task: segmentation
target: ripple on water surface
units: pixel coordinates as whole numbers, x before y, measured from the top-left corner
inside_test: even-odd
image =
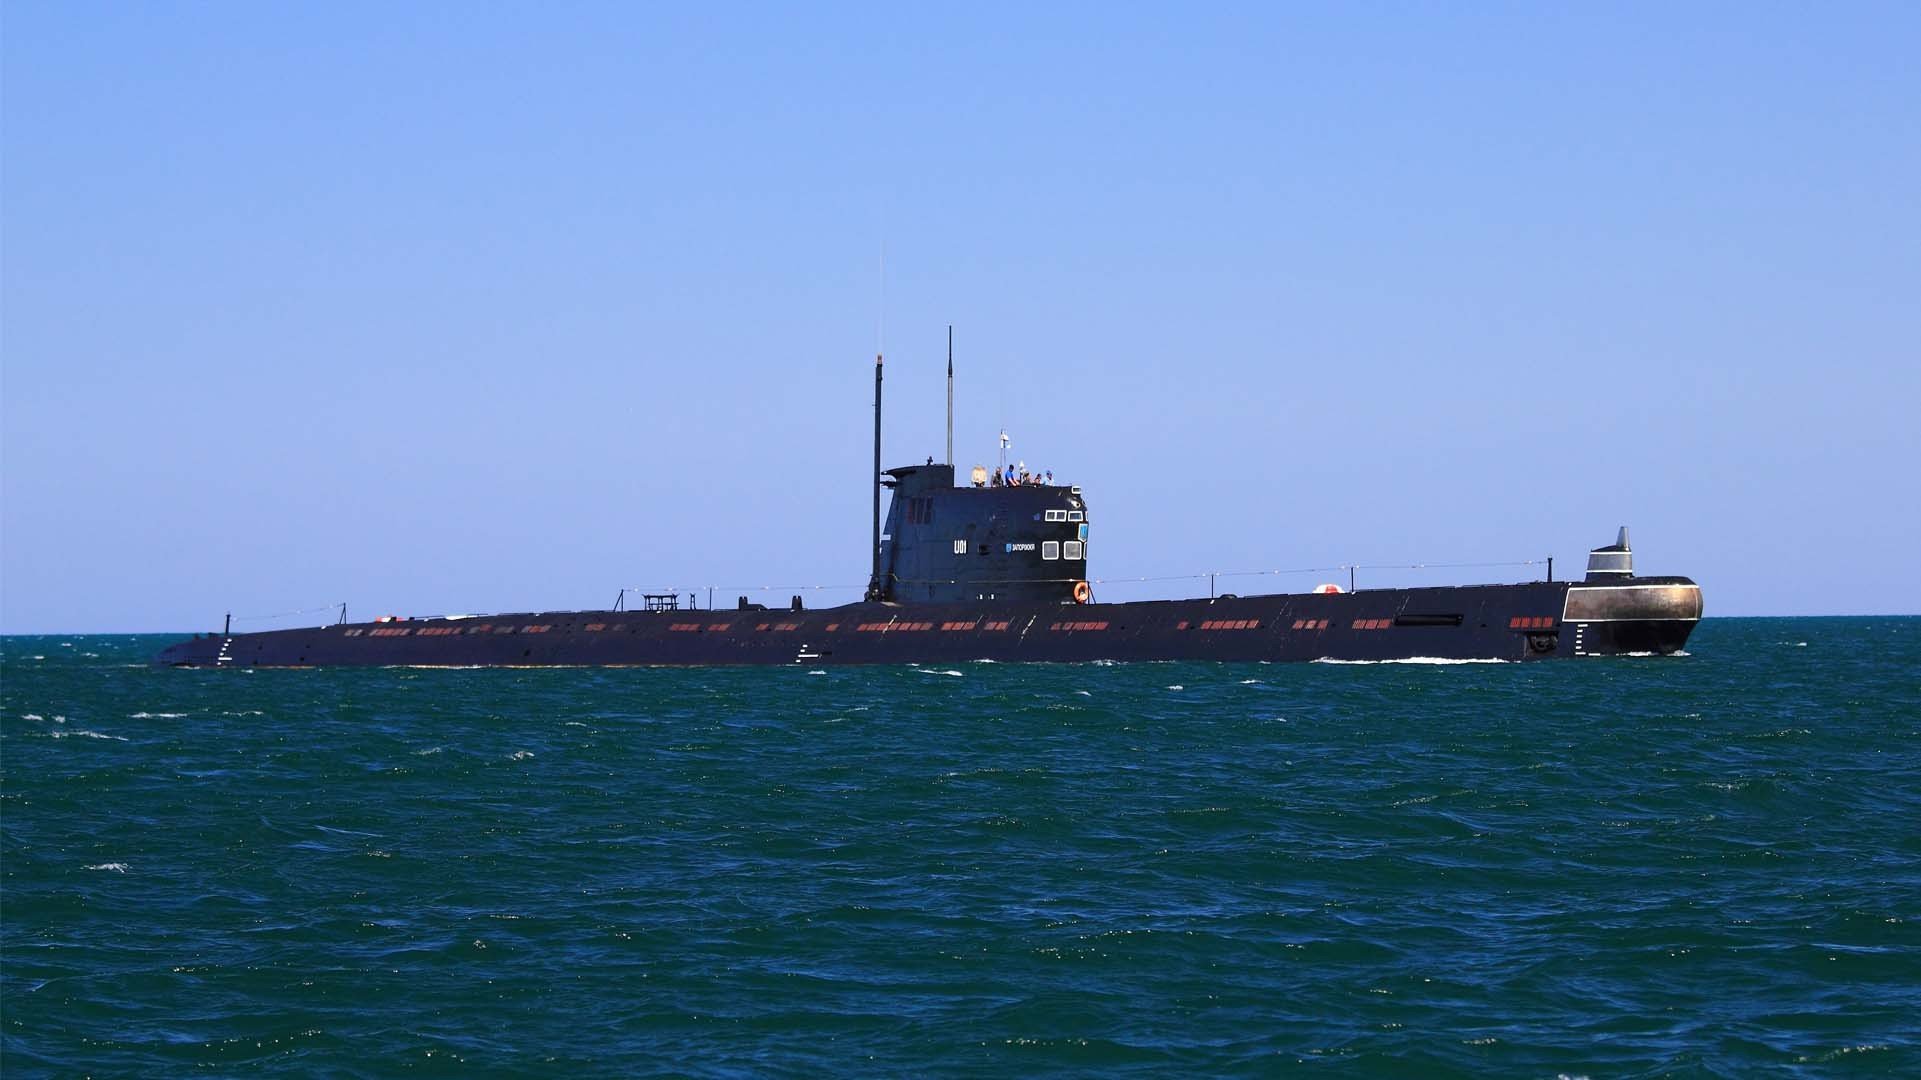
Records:
[[[1,1035],[6,1073],[325,1072],[466,1064],[524,1072],[1255,1072],[1307,1062],[1349,1075],[1921,1072],[1921,829],[1921,620],[1709,620],[1685,657],[1511,665],[1008,665],[850,669],[195,672],[145,668],[156,638],[7,638],[0,686],[0,832],[5,844]]]

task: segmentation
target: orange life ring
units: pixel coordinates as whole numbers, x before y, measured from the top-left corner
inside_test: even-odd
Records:
[[[1072,592],[1073,598],[1076,603],[1085,604],[1089,602],[1092,594],[1090,584],[1082,579],[1074,584]]]

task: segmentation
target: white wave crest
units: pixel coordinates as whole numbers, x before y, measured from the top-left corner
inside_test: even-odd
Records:
[[[130,741],[125,737],[97,732],[85,729],[74,729],[65,731],[54,731],[49,733],[51,737],[58,739],[70,736],[77,736],[103,740],[109,740],[125,742]]]
[[[130,714],[130,718],[138,719],[175,718],[184,718],[189,714],[173,712],[149,712],[144,711]]]
[[[84,866],[84,869],[95,871],[109,871],[125,874],[129,869],[129,865],[121,862],[111,862]]]

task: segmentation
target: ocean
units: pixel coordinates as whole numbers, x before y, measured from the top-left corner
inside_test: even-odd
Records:
[[[1508,664],[1132,664],[753,669],[193,671],[145,667],[168,637],[9,637],[0,642],[0,1067],[5,1075],[922,1075],[1735,1076],[1921,1075],[1921,618],[1708,619],[1681,656]]]

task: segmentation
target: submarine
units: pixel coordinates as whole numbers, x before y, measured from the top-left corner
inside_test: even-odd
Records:
[[[260,632],[199,634],[166,647],[153,662],[181,668],[298,668],[354,666],[499,667],[910,664],[969,662],[1534,660],[1680,653],[1703,613],[1701,588],[1687,577],[1636,575],[1626,526],[1611,544],[1592,549],[1581,580],[1541,581],[1460,586],[1352,589],[1324,583],[1311,592],[1097,603],[1088,573],[1091,509],[1081,488],[975,468],[961,485],[952,462],[953,368],[950,330],[947,462],[881,469],[882,357],[875,356],[871,571],[863,599],[838,606],[809,608],[798,595],[782,608],[740,598],[733,608],[698,607],[677,593],[641,594],[638,606],[601,610],[385,618]]]

